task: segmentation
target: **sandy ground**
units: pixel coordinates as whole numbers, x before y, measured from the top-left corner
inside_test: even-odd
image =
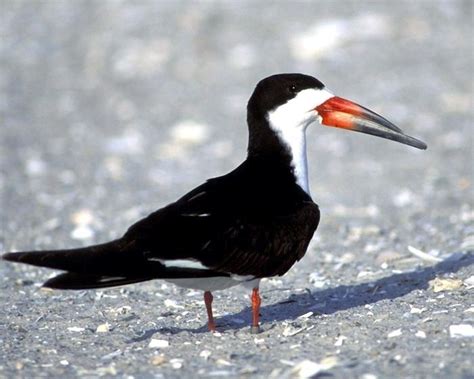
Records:
[[[159,281],[103,291],[47,291],[39,287],[52,271],[0,262],[0,378],[73,377],[166,378],[215,377],[258,378],[321,377],[348,378],[473,378],[474,319],[473,102],[472,1],[244,2],[8,1],[0,4],[1,62],[1,227],[0,250],[63,248],[102,242],[121,235],[130,224],[209,178],[228,172],[246,157],[245,103],[258,80],[276,72],[304,72],[318,77],[334,92],[380,112],[410,134],[428,142],[427,152],[367,136],[314,126],[308,133],[311,191],[323,214],[320,226],[305,258],[283,277],[263,280],[262,334],[249,334],[249,294],[240,288],[214,293],[219,333],[207,334],[201,293],[183,290]]]

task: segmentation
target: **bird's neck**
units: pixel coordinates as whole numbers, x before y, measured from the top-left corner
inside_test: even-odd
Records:
[[[291,134],[290,136],[286,136],[285,141],[287,141],[291,156],[291,164],[294,169],[294,174],[297,182],[300,187],[309,195],[310,193],[309,189],[308,170],[307,164],[306,145],[306,138],[305,131],[301,130]]]
[[[266,119],[255,119],[248,117],[249,131],[248,158],[269,161],[273,165],[292,174],[297,184],[310,196],[308,178],[308,174],[306,150],[306,143],[305,128],[301,128],[295,129],[290,132],[283,130],[273,130]]]

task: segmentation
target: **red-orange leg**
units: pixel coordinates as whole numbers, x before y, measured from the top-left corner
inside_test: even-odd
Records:
[[[260,330],[259,325],[260,307],[261,303],[261,299],[259,295],[259,289],[257,288],[253,288],[251,297],[252,307],[252,322],[251,333],[254,334],[259,333]]]
[[[213,300],[213,296],[211,292],[209,291],[205,291],[204,294],[204,299],[206,307],[208,318],[208,325],[209,331],[216,331],[216,328],[213,316],[212,305]]]

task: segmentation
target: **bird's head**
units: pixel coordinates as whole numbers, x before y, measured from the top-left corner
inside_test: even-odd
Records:
[[[385,118],[366,108],[346,99],[336,96],[326,89],[323,83],[311,76],[300,74],[279,74],[265,78],[259,82],[248,103],[249,126],[253,120],[266,120],[270,128],[291,148],[300,134],[304,134],[306,127],[315,121],[319,121],[322,125],[336,127],[373,135],[395,141],[421,149],[427,149],[426,143],[403,133],[403,131]]]

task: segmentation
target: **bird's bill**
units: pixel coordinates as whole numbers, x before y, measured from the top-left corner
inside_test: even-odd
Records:
[[[318,113],[321,119],[323,125],[341,128],[373,135],[392,140],[424,150],[428,146],[423,142],[410,136],[404,134],[402,130],[383,117],[374,112],[351,101],[336,96],[330,98],[320,105],[315,109]]]

